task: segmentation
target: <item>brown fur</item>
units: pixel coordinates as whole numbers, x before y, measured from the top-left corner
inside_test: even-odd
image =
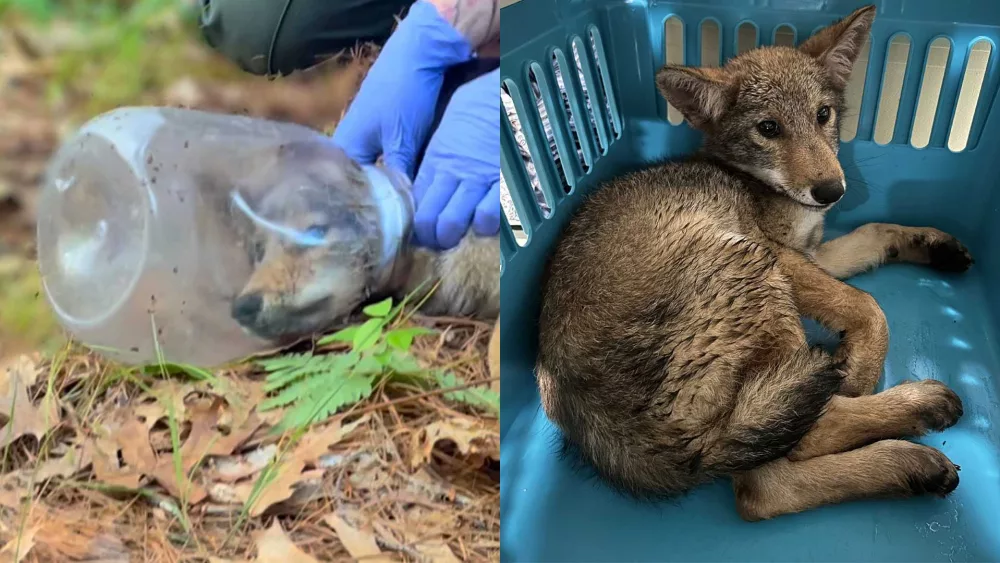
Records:
[[[888,328],[879,305],[870,295],[838,280],[886,261],[907,261],[953,271],[967,270],[972,258],[955,238],[935,230],[872,224],[821,246],[824,213],[843,194],[844,176],[837,159],[844,86],[876,11],[868,6],[818,33],[799,48],[767,47],[744,53],[719,70],[666,66],[656,77],[662,93],[705,137],[700,155],[628,174],[609,182],[584,203],[563,234],[550,263],[543,291],[537,376],[544,410],[572,447],[610,484],[637,497],[656,498],[681,493],[713,477],[732,476],[740,514],[751,521],[858,498],[948,493],[958,484],[957,468],[935,449],[896,440],[950,427],[963,413],[956,394],[937,382],[906,383],[873,396],[888,347]],[[835,356],[808,347],[800,316],[812,317],[843,336]],[[776,121],[781,134],[768,137],[760,123]]]
[[[233,301],[233,316],[248,331],[271,340],[287,340],[318,333],[346,317],[367,301],[391,295],[398,300],[420,288],[417,301],[434,289],[421,311],[428,314],[494,317],[499,314],[499,246],[496,237],[480,237],[470,233],[453,249],[437,253],[401,244],[391,272],[379,267],[384,235],[372,189],[362,168],[339,152],[309,142],[284,144],[275,154],[261,157],[266,163],[255,163],[252,185],[238,187],[254,214],[299,234],[318,227],[323,240],[310,243],[293,236],[284,236],[267,227],[246,226],[253,273]],[[403,240],[409,240],[409,231],[403,233]]]

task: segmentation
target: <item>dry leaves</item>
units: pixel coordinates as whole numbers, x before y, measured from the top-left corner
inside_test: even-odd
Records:
[[[369,532],[359,530],[351,526],[335,513],[331,513],[324,517],[323,521],[335,531],[340,541],[351,556],[356,559],[362,559],[367,562],[376,563],[392,563],[392,558],[383,555],[373,534]]]
[[[348,556],[366,561],[480,561],[494,558],[498,543],[488,535],[498,529],[495,484],[476,475],[482,458],[499,456],[497,420],[483,420],[451,410],[411,403],[399,412],[372,411],[348,424],[338,420],[310,429],[291,445],[270,434],[255,409],[235,406],[208,385],[161,381],[148,393],[110,391],[88,411],[67,402],[65,410],[75,424],[78,410],[93,418],[72,433],[57,434],[59,442],[33,467],[35,482],[75,475],[91,466],[96,482],[145,489],[161,517],[137,520],[147,526],[166,525],[180,532],[172,511],[161,508],[187,496],[186,513],[194,522],[208,514],[237,515],[250,500],[249,516],[255,519],[266,512],[282,516],[280,525],[256,536],[246,534],[221,556],[254,552],[246,544],[252,540],[258,548],[254,563],[341,560]],[[93,523],[101,521],[74,509],[64,513],[76,521],[68,523],[49,512],[27,522],[37,528],[29,561],[86,561],[95,560],[122,562],[136,559],[134,532],[126,537]],[[19,490],[0,488],[0,510],[17,511],[31,472],[25,468],[5,475]],[[163,555],[152,560],[175,561],[185,548],[169,544],[165,529],[138,541]],[[316,532],[318,522],[332,529],[339,542],[323,542]],[[173,455],[169,421],[178,428],[179,454]],[[337,499],[337,514],[329,515],[330,499]],[[0,529],[0,545],[12,538]],[[459,482],[440,472],[454,470]],[[237,563],[238,558],[213,560],[219,563]],[[295,529],[295,542],[284,532]],[[121,523],[109,515],[105,522]],[[363,510],[367,517],[350,516]],[[484,497],[474,490],[491,491]],[[174,461],[179,460],[181,479]]]
[[[456,563],[460,562],[443,537],[439,536],[428,537],[420,532],[422,526],[413,525],[401,534],[402,545],[395,539],[395,535],[384,525],[375,524],[372,531],[350,525],[340,514],[332,513],[324,516],[323,521],[335,531],[341,543],[353,559],[365,562],[380,563],[390,563],[395,560],[379,548],[376,535],[381,536],[388,545],[400,545],[408,553],[419,556],[421,560],[433,563]],[[407,515],[412,520],[434,519],[434,513],[419,509],[414,509]],[[360,520],[360,513],[351,514],[355,520]]]
[[[310,556],[294,545],[288,537],[276,519],[271,527],[264,531],[255,533],[254,537],[258,552],[256,563],[320,563],[317,559]]]
[[[91,465],[92,461],[88,451],[78,442],[58,445],[52,450],[51,456],[39,464],[33,472],[34,481],[40,483],[56,477],[70,477]]]
[[[433,422],[414,434],[410,463],[411,468],[414,469],[430,461],[435,447],[440,441],[453,441],[462,454],[483,460],[490,458],[499,460],[499,433],[496,421],[485,421],[468,417],[455,416],[449,419]]]
[[[34,537],[39,528],[35,527],[27,530],[23,533],[7,542],[0,551],[0,563],[19,563],[25,558],[35,545]]]
[[[302,474],[307,465],[314,465],[320,457],[329,452],[329,447],[337,443],[369,419],[366,415],[357,421],[342,426],[339,421],[335,421],[322,428],[318,428],[307,434],[291,453],[276,466],[266,472],[270,477],[267,483],[259,490],[259,494],[252,499],[256,482],[246,482],[236,487],[235,491],[242,502],[253,502],[250,512],[251,516],[258,516],[271,506],[287,499],[292,496],[296,484],[311,476]]]
[[[252,416],[242,427],[234,429],[227,434],[221,432],[219,426],[220,417],[223,410],[223,401],[217,397],[209,404],[203,403],[193,408],[190,420],[191,430],[180,450],[180,463],[181,473],[186,476],[209,455],[229,455],[255,431],[259,423]],[[185,477],[183,482],[178,482],[176,466],[170,456],[164,456],[151,473],[174,497],[186,498],[189,503],[194,504],[204,499],[206,495],[204,488],[192,482]]]
[[[21,355],[0,365],[0,422],[5,422],[5,426],[0,426],[0,449],[22,436],[30,435],[40,440],[45,434],[59,423],[59,410],[56,401],[47,395],[34,404],[29,398],[28,389],[33,387],[40,372],[36,359],[25,355]]]
[[[448,546],[443,538],[435,538],[422,541],[416,544],[413,548],[432,563],[462,563]]]
[[[229,455],[255,432],[262,423],[254,414],[232,416],[228,411],[224,398],[208,394],[189,401],[188,394],[201,392],[194,384],[178,385],[167,382],[155,389],[153,402],[138,401],[134,406],[124,409],[100,427],[97,435],[86,443],[82,454],[93,460],[95,476],[104,483],[136,489],[146,477],[152,478],[176,498],[184,498],[188,504],[198,504],[208,495],[204,487],[190,478],[194,469],[211,456]],[[172,423],[180,434],[182,424],[190,427],[177,453],[172,453]],[[230,427],[224,422],[242,419],[240,426]],[[159,433],[153,432],[155,427],[164,425],[168,427]],[[161,455],[157,450],[164,448],[169,450]]]
[[[257,557],[252,561],[240,561],[213,557],[209,557],[209,563],[321,563],[317,559],[309,555],[296,546],[289,538],[277,519],[265,530],[258,531],[252,535],[257,548]]]
[[[93,519],[79,509],[63,508],[56,510],[36,504],[28,509],[26,522],[19,517],[13,519],[15,532],[23,525],[25,532],[21,535],[19,557],[24,558],[30,551],[34,561],[99,561],[103,563],[125,563],[129,561],[128,551],[122,541],[112,533],[113,523]],[[4,550],[0,550],[0,563],[12,562],[17,538],[12,536]],[[5,553],[9,554],[10,559],[4,559]]]

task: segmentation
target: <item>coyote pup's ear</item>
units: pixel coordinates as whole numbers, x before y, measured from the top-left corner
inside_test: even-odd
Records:
[[[689,67],[677,65],[667,65],[656,74],[656,83],[661,93],[669,103],[679,110],[694,128],[703,129],[719,119],[730,102],[733,85],[725,70],[720,68],[700,67]]]
[[[868,35],[876,14],[876,7],[870,5],[857,10],[845,18],[819,31],[800,46],[799,50],[819,60],[827,69],[837,88],[841,89],[845,88],[854,64]]]

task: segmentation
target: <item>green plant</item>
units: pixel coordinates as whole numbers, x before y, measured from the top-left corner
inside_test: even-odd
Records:
[[[61,330],[45,298],[41,293],[42,285],[37,265],[33,261],[14,255],[2,255],[0,259],[0,341],[7,345],[14,343],[41,351],[48,356],[55,353],[66,343]]]
[[[159,103],[164,91],[183,77],[197,79],[235,79],[242,76],[238,68],[219,57],[215,57],[200,32],[197,3],[168,0],[0,0],[0,26],[17,30],[37,44],[45,57],[47,101],[57,107],[67,109],[74,123],[119,106]]]
[[[391,298],[364,308],[363,313],[369,318],[361,324],[351,326],[323,338],[317,344],[325,345],[337,342],[350,344],[349,351],[337,354],[316,355],[309,353],[287,355],[258,362],[268,374],[264,389],[275,394],[260,405],[263,411],[285,406],[290,406],[277,430],[302,427],[324,421],[343,407],[369,397],[380,382],[389,379],[401,379],[457,390],[444,393],[447,398],[481,408],[499,410],[499,396],[487,387],[469,387],[452,373],[441,370],[427,370],[418,363],[411,353],[412,343],[417,336],[435,333],[430,329],[404,325],[406,319],[402,316],[406,300],[394,307]]]

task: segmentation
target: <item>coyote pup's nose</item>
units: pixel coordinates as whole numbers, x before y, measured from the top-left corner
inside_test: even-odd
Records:
[[[258,293],[250,293],[242,296],[234,300],[231,313],[233,318],[242,325],[252,324],[263,307],[263,299]]]
[[[811,195],[816,202],[822,205],[827,205],[837,202],[845,194],[845,188],[841,180],[833,179],[835,180],[824,180],[814,184],[811,190]]]

